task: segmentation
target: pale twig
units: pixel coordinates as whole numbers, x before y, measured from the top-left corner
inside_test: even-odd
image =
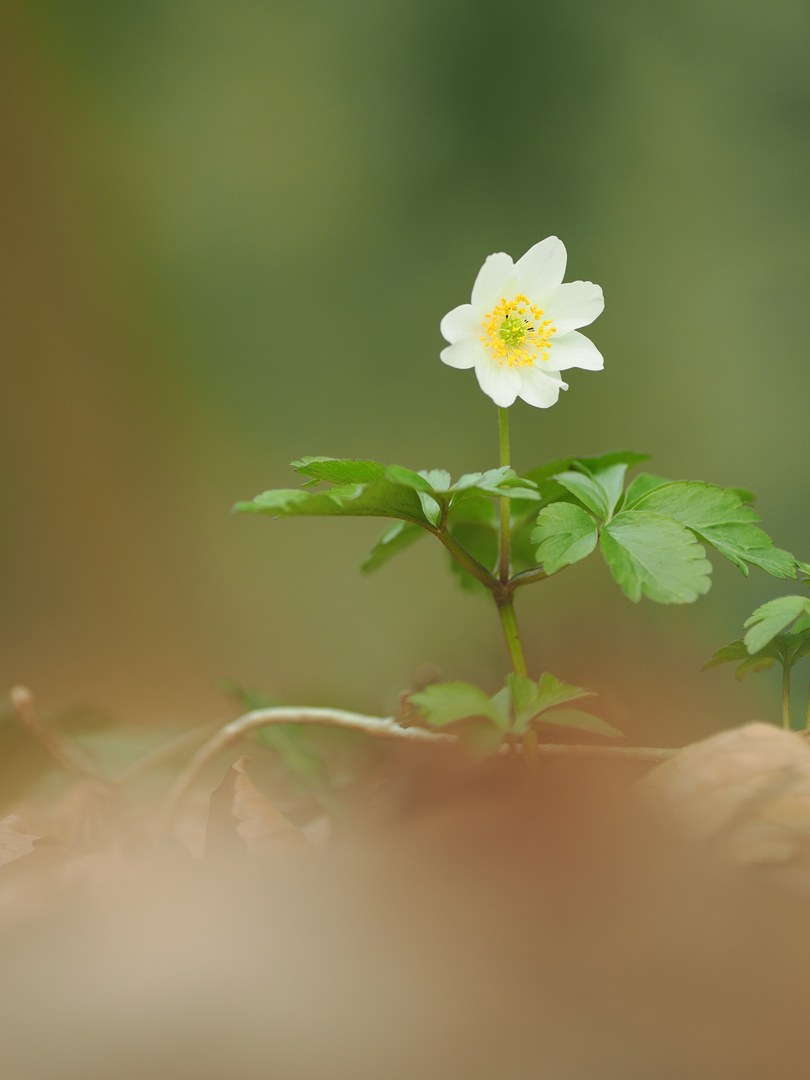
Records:
[[[31,691],[21,686],[16,686],[9,693],[16,715],[23,727],[31,733],[50,756],[63,770],[71,774],[91,779],[109,787],[115,783],[97,770],[82,749],[64,735],[57,727],[45,723],[39,716],[35,708]]]
[[[291,707],[275,707],[251,711],[226,725],[196,753],[174,783],[164,802],[162,816],[168,830],[179,805],[187,791],[201,772],[229,746],[258,728],[280,724],[320,725],[350,729],[379,737],[409,740],[415,742],[453,742],[454,736],[431,732],[419,727],[404,727],[391,718],[377,718],[345,711],[325,708]]]
[[[318,708],[275,707],[252,711],[229,723],[200,748],[174,783],[164,802],[162,815],[165,829],[169,830],[180,803],[194,782],[208,765],[232,744],[259,728],[276,724],[304,724],[346,728],[379,737],[425,743],[456,742],[455,735],[433,732],[417,727],[404,727],[392,718],[379,718],[338,710]],[[536,752],[541,755],[580,758],[607,758],[631,760],[653,764],[665,760],[677,751],[673,749],[656,748],[549,744],[539,744]]]

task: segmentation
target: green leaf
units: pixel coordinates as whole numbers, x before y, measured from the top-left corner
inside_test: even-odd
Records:
[[[704,550],[689,530],[667,516],[633,509],[621,512],[603,527],[601,541],[602,552],[617,583],[633,602],[638,602],[642,595],[660,603],[691,603],[710,589],[711,564],[704,557]]]
[[[754,611],[744,624],[748,631],[744,638],[745,647],[750,654],[756,653],[802,615],[810,614],[810,598],[798,595],[791,595],[778,598],[762,605]]]
[[[606,493],[608,516],[612,515],[623,492],[624,479],[627,468],[626,463],[617,463],[594,474],[594,478]]]
[[[336,484],[367,483],[384,478],[385,466],[376,462],[356,459],[338,459],[327,457],[305,457],[291,463],[298,472],[310,477],[316,482],[324,481]]]
[[[501,730],[504,726],[504,721],[498,708],[480,688],[466,682],[451,682],[428,685],[424,690],[410,695],[410,700],[420,711],[429,727],[442,728],[461,720],[471,717],[483,717],[490,720]]]
[[[393,483],[417,490],[417,491],[432,492],[433,488],[430,482],[422,475],[409,469],[395,465],[390,465],[385,471],[386,479]]]
[[[313,492],[297,489],[274,489],[263,493],[250,502],[245,501],[236,503],[233,508],[233,512],[240,513],[256,513],[273,514],[277,516],[286,516],[295,513],[295,507],[307,502],[312,498]],[[332,506],[339,505],[333,501]]]
[[[497,489],[498,484],[505,479],[517,478],[517,475],[510,466],[503,466],[496,469],[473,473],[463,474],[456,483],[451,486],[452,493],[458,493],[475,488],[481,491],[491,492]]]
[[[673,482],[665,478],[649,473],[640,473],[630,484],[627,489],[623,506],[624,510],[632,507],[636,501],[648,492],[656,488]]]
[[[597,717],[579,710],[567,709],[556,709],[544,713],[533,721],[538,724],[553,724],[557,726],[582,730],[587,732],[612,738],[624,737],[623,732]]]
[[[450,473],[445,470],[436,470],[420,471],[419,475],[423,476],[427,480],[431,487],[435,492],[445,492],[449,490],[451,482],[451,478]]]
[[[549,708],[586,697],[595,696],[595,692],[568,684],[549,673],[544,673],[539,680],[538,687],[539,699],[543,709]]]
[[[337,486],[325,491],[297,490],[271,490],[259,495],[251,502],[236,503],[234,512],[272,515],[276,517],[303,516],[375,516],[401,518],[419,524],[428,524],[416,491],[384,479],[368,483]]]
[[[533,481],[519,477],[509,466],[480,473],[465,474],[449,490],[452,496],[451,506],[456,506],[468,500],[482,495],[504,497],[514,500],[523,500],[536,505],[541,498]]]
[[[431,495],[426,492],[418,491],[417,493],[422,511],[426,519],[436,528],[439,524],[441,519],[442,509],[441,504]]]
[[[557,475],[556,480],[568,491],[581,501],[587,508],[591,510],[601,519],[606,519],[609,515],[609,497],[604,487],[596,480],[583,473],[572,471],[566,471]]]
[[[703,667],[703,671],[727,663],[737,663],[734,676],[740,681],[747,673],[766,670],[772,667],[774,659],[784,663],[785,657],[779,644],[775,641],[768,644],[765,648],[760,650],[753,656],[749,654],[745,644],[742,640],[737,640],[717,651],[712,658]]]
[[[418,539],[427,534],[425,529],[412,523],[400,520],[386,530],[375,544],[369,555],[360,566],[361,571],[368,573],[376,570],[396,554],[410,546]]]
[[[593,551],[598,539],[598,531],[592,516],[575,503],[557,502],[543,508],[537,518],[537,526],[531,533],[531,541],[537,545],[536,558],[547,574],[553,574],[563,567],[583,559]]]
[[[507,684],[511,698],[514,715],[513,732],[518,735],[524,734],[533,720],[544,711],[569,702],[587,697],[594,696],[593,692],[565,683],[549,673],[544,673],[538,683],[526,677],[510,673]]]
[[[756,511],[743,504],[738,494],[703,482],[678,481],[655,488],[637,500],[633,509],[668,515],[689,529],[739,567],[744,574],[748,573],[747,562],[759,566],[771,575],[782,578],[795,577],[795,561],[791,554],[773,546],[771,538],[754,523],[761,520]]]

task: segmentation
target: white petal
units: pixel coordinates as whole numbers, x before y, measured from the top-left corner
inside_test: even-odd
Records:
[[[449,366],[459,369],[473,368],[478,361],[484,362],[485,358],[484,350],[477,339],[469,338],[446,347],[440,352],[440,359]]]
[[[604,299],[601,287],[591,282],[576,281],[560,285],[553,293],[542,297],[541,305],[545,311],[545,316],[552,319],[558,334],[562,335],[590,324],[600,315],[604,308]]]
[[[487,356],[486,360],[476,365],[476,375],[480,388],[500,407],[508,407],[512,405],[520,388],[520,376],[516,368],[494,364]]]
[[[589,339],[575,330],[562,336],[554,335],[549,352],[549,358],[544,366],[547,371],[560,371],[575,367],[591,370],[601,370],[604,366],[604,361],[602,355]]]
[[[444,316],[440,324],[440,332],[447,342],[454,344],[475,333],[477,329],[477,321],[474,316],[472,304],[463,304],[453,309]]]
[[[558,400],[560,391],[568,388],[567,384],[557,377],[554,372],[547,372],[536,367],[522,371],[519,396],[530,405],[541,408],[546,408],[555,404]]]
[[[528,296],[534,302],[537,293],[545,293],[561,284],[564,275],[567,259],[565,245],[556,237],[552,236],[536,244],[519,259],[515,267],[518,273],[518,291]]]
[[[478,274],[472,289],[472,307],[476,314],[487,312],[502,296],[509,297],[510,292],[514,295],[515,287],[514,263],[510,256],[502,251],[488,256]]]

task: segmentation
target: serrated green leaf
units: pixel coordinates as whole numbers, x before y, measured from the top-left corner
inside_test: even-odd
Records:
[[[404,486],[419,491],[432,492],[433,489],[429,481],[422,475],[414,471],[398,465],[391,465],[386,468],[385,472],[385,476],[387,480],[395,484]]]
[[[770,656],[758,655],[749,657],[740,663],[735,670],[735,678],[741,681],[746,674],[770,669],[774,662],[775,658]]]
[[[635,503],[639,499],[648,492],[656,488],[673,482],[665,478],[649,473],[642,473],[635,477],[628,487],[625,496],[623,507],[625,509],[630,509]]]
[[[572,471],[566,471],[557,475],[556,480],[602,520],[606,519],[609,515],[609,500],[607,492],[598,480],[594,479],[583,473]]]
[[[428,685],[424,690],[410,695],[410,700],[420,711],[429,727],[442,728],[458,721],[473,717],[483,717],[490,720],[499,730],[503,728],[503,720],[499,710],[482,690],[472,684],[458,681]]]
[[[374,516],[400,518],[419,524],[428,524],[416,491],[384,479],[365,484],[341,485],[321,492],[303,489],[266,491],[251,502],[237,503],[233,511],[243,513],[266,514],[278,517],[299,516]]]
[[[702,670],[707,670],[728,663],[749,659],[749,654],[742,640],[736,640],[718,650],[709,661],[704,664]]]
[[[808,579],[810,579],[810,564],[803,562],[799,560],[796,560],[796,566],[800,569],[802,573],[806,575]],[[806,584],[810,584],[810,580],[805,580],[803,583]]]
[[[531,532],[530,541],[538,545],[536,554],[537,564],[542,565],[547,575],[553,574],[563,567],[583,559],[593,551],[598,539],[598,531],[593,518],[576,503],[556,502],[542,509],[537,519],[537,527]]]
[[[534,724],[551,724],[562,727],[576,729],[611,738],[624,737],[624,733],[600,718],[579,710],[567,709],[555,709],[541,714],[534,720]]]
[[[453,494],[475,488],[486,491],[492,491],[502,480],[518,476],[510,466],[503,466],[484,472],[479,472],[464,474],[451,487]]]
[[[756,655],[750,656],[743,640],[737,640],[715,652],[713,658],[703,665],[703,671],[728,663],[736,663],[735,678],[741,680],[746,674],[771,668],[775,659],[782,663],[787,659],[780,642],[774,640],[764,648],[758,651]]]
[[[568,684],[549,673],[544,673],[538,683],[539,699],[543,710],[586,697],[595,696],[595,692]]]
[[[521,500],[534,504],[540,503],[540,497],[533,482],[517,476],[511,468],[504,467],[482,473],[465,474],[449,490],[452,496],[451,505],[456,506],[481,495],[503,497],[513,500]]]
[[[745,622],[744,626],[749,629],[744,638],[744,642],[748,652],[752,654],[760,650],[802,615],[810,614],[810,598],[798,595],[789,595],[772,600],[758,607]]]
[[[306,457],[291,463],[297,472],[310,477],[317,482],[322,481],[338,484],[367,483],[384,478],[385,466],[376,462],[358,459],[338,459],[327,457]]]
[[[691,603],[710,589],[711,564],[704,558],[704,550],[691,532],[669,517],[634,509],[618,513],[602,530],[601,549],[615,580],[632,602],[638,602],[643,595],[659,603]]]
[[[419,474],[427,480],[434,492],[447,492],[451,483],[451,478],[450,473],[445,470],[438,469],[423,471],[421,469]]]
[[[312,492],[299,489],[274,489],[263,493],[250,502],[246,501],[236,503],[233,508],[234,513],[274,514],[278,516],[285,516],[294,512],[294,507],[309,501],[314,496]],[[333,501],[332,505],[337,506]]]
[[[795,561],[791,554],[773,546],[771,538],[755,524],[761,520],[756,511],[744,505],[736,493],[703,482],[678,481],[655,488],[636,501],[633,509],[665,514],[691,530],[702,540],[709,544],[740,568],[744,575],[748,573],[747,562],[758,566],[774,576],[782,578],[795,577]]]
[[[617,463],[599,471],[594,474],[594,479],[605,491],[607,498],[607,516],[612,515],[623,493],[624,479],[628,466],[624,463]]]
[[[376,543],[368,556],[360,566],[361,571],[368,573],[375,571],[396,554],[410,546],[418,539],[426,534],[426,530],[420,526],[400,520],[385,531]]]
[[[530,723],[541,713],[566,703],[594,695],[592,691],[587,690],[565,683],[549,673],[544,673],[537,683],[526,677],[510,673],[507,684],[511,696],[514,719],[513,732],[520,736],[527,731]]]

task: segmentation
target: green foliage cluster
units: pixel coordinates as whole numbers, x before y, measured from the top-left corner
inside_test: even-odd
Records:
[[[608,737],[618,737],[622,733],[601,719],[586,712],[565,707],[570,703],[593,695],[592,691],[582,689],[561,681],[549,673],[543,674],[538,682],[511,672],[504,687],[490,698],[476,685],[463,682],[453,682],[430,685],[422,691],[410,695],[409,700],[419,711],[421,721],[429,728],[440,729],[455,726],[464,740],[480,749],[486,750],[499,746],[502,742],[522,739],[532,726],[554,725],[560,728],[573,728]]]
[[[451,553],[455,575],[464,587],[497,591],[497,584],[508,590],[545,578],[586,557],[598,546],[615,580],[633,603],[643,596],[660,603],[690,603],[709,590],[711,567],[704,544],[728,559],[746,575],[751,564],[780,579],[796,576],[794,556],[776,546],[761,528],[751,492],[692,481],[672,481],[644,472],[625,487],[626,470],[646,459],[646,455],[623,450],[593,458],[564,458],[519,474],[509,467],[464,475],[454,483],[446,470],[416,471],[369,461],[306,457],[292,465],[308,479],[302,488],[273,490],[236,505],[235,511],[281,517],[313,515],[387,517],[397,519],[382,535],[362,565],[366,572],[375,570],[428,532],[439,537]],[[509,499],[510,579],[498,582],[495,576],[499,552],[499,518],[496,502]]]
[[[703,668],[708,669],[728,663],[736,663],[735,676],[741,680],[747,673],[768,670],[776,662],[781,666],[783,675],[782,714],[784,728],[792,728],[790,680],[793,668],[799,660],[810,655],[810,597],[802,595],[787,595],[767,602],[756,609],[745,622],[746,633],[743,639],[736,640],[718,650]],[[805,719],[805,728],[810,730],[810,693],[809,689]],[[796,564],[805,575],[810,575],[810,566],[800,562]]]
[[[796,561],[761,529],[750,491],[691,481],[673,481],[645,472],[626,484],[627,471],[647,459],[647,455],[621,450],[596,457],[559,459],[518,475],[510,466],[462,475],[455,483],[446,470],[418,471],[366,460],[305,457],[292,465],[306,479],[301,488],[271,490],[235,507],[236,512],[275,516],[373,516],[393,519],[362,564],[363,571],[372,572],[425,535],[432,534],[447,548],[453,573],[462,587],[490,593],[498,607],[514,669],[505,687],[491,698],[472,684],[453,682],[431,686],[409,698],[418,722],[434,729],[460,724],[460,735],[485,750],[526,737],[538,724],[571,727],[612,738],[620,733],[602,720],[580,710],[561,707],[588,694],[545,673],[537,684],[528,678],[512,606],[516,588],[546,579],[599,549],[614,579],[631,602],[646,597],[661,604],[690,603],[709,590],[712,566],[706,557],[706,547],[729,559],[746,576],[752,564],[779,578],[796,577]],[[779,620],[767,611],[760,622],[769,627]],[[760,665],[769,662],[770,654],[755,659]]]

